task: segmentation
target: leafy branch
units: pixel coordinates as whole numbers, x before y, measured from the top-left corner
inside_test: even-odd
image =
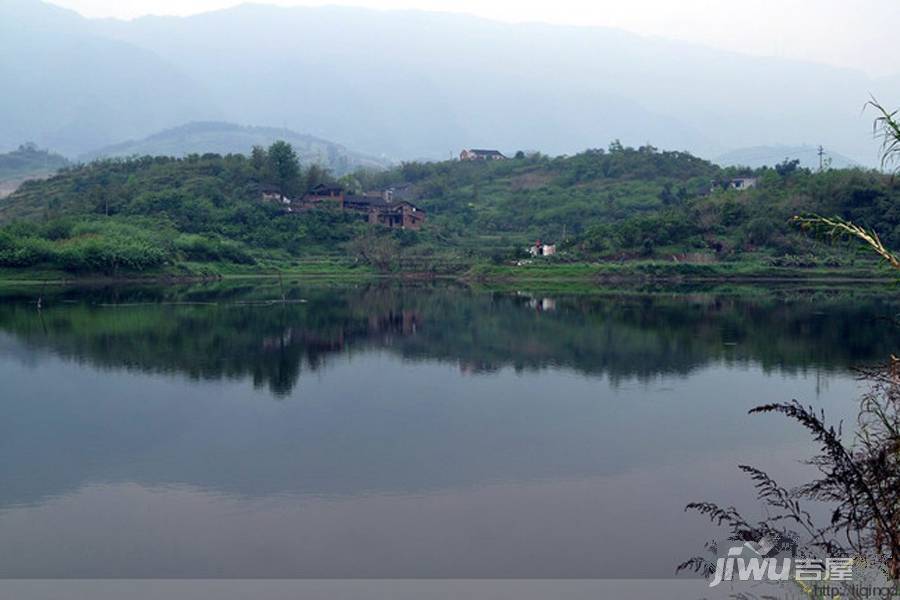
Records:
[[[792,217],[791,222],[806,230],[823,234],[830,237],[851,237],[861,240],[871,248],[894,268],[900,270],[900,259],[891,251],[885,247],[878,234],[873,230],[865,228],[839,217],[824,217],[817,215]]]
[[[882,143],[881,150],[881,164],[882,168],[896,161],[900,151],[900,122],[898,122],[898,110],[889,111],[872,96],[871,99],[864,105],[864,109],[870,107],[876,110],[879,114],[873,122],[873,133],[876,138],[880,138]]]

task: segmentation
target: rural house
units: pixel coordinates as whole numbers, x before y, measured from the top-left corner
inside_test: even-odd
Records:
[[[344,209],[345,192],[341,187],[318,184],[313,188],[299,200],[294,200],[292,203],[294,207],[302,209],[323,208],[329,206]]]
[[[744,190],[756,187],[758,182],[758,178],[754,177],[740,177],[734,178],[729,182],[729,188],[737,190]]]
[[[541,240],[537,240],[535,244],[529,247],[528,251],[531,256],[551,256],[556,254],[556,244],[544,244]]]
[[[463,149],[460,154],[460,161],[476,161],[480,160],[484,161],[491,160],[503,160],[507,158],[503,154],[496,150],[476,149]]]
[[[360,196],[344,196],[344,209],[364,215],[370,224],[377,224],[393,228],[418,230],[425,221],[425,213],[412,204],[406,201],[387,201],[383,196],[369,195]]]
[[[301,199],[292,203],[299,209],[306,210],[331,206],[357,214],[369,223],[394,228],[419,230],[426,219],[426,213],[407,200],[395,200],[395,191],[391,189],[380,192],[368,192],[362,195],[349,195],[341,187],[318,185]]]
[[[289,202],[285,197],[277,186],[267,185],[261,185],[259,190],[264,201],[269,201],[285,203]]]

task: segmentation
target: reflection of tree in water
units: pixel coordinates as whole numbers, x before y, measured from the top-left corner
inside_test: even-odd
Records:
[[[808,462],[820,472],[816,479],[794,488],[785,488],[764,472],[750,466],[739,467],[750,476],[766,509],[766,517],[758,521],[749,520],[733,507],[724,507],[708,502],[693,503],[687,508],[708,516],[715,524],[728,528],[728,539],[739,543],[752,542],[765,538],[794,540],[794,554],[799,557],[854,557],[858,574],[865,565],[879,570],[894,584],[900,583],[900,360],[894,358],[886,368],[870,368],[860,372],[870,386],[861,401],[854,439],[848,444],[839,426],[829,425],[823,412],[805,406],[796,401],[761,406],[750,412],[782,414],[803,426],[820,447],[820,453]],[[687,561],[679,567],[711,576],[715,570],[713,562],[699,555]],[[807,502],[825,502],[832,516],[823,522],[814,518],[806,506]],[[841,597],[856,597],[853,588],[848,588]],[[722,555],[721,549],[710,546],[714,554]],[[853,581],[846,584],[831,581],[832,585],[853,585]]]
[[[329,357],[351,349],[384,348],[411,360],[442,361],[459,365],[465,373],[489,373],[508,366],[520,370],[561,367],[618,381],[625,378],[647,379],[663,374],[684,374],[715,361],[752,363],[783,370],[838,369],[886,355],[896,335],[870,316],[894,314],[899,306],[876,296],[834,293],[799,294],[783,298],[704,294],[646,294],[540,295],[505,293],[477,293],[452,285],[403,285],[395,283],[349,286],[287,286],[283,303],[279,284],[230,285],[74,291],[63,289],[45,297],[44,310],[38,314],[27,293],[4,297],[0,307],[0,329],[30,346],[103,367],[181,374],[198,379],[249,378],[258,386],[266,386],[277,395],[287,395],[296,387],[303,371],[323,368]]]

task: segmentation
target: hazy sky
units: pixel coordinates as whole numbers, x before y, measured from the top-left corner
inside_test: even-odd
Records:
[[[283,5],[307,5],[340,4],[385,9],[403,8],[467,13],[505,21],[538,21],[552,23],[616,27],[638,33],[679,39],[746,53],[794,58],[863,69],[874,75],[900,74],[900,45],[896,33],[896,25],[900,20],[900,0],[552,0],[274,0],[256,2]],[[190,14],[240,4],[240,0],[51,0],[56,4],[77,10],[85,16],[131,18],[148,14]]]

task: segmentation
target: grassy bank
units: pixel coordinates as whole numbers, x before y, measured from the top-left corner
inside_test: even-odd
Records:
[[[757,282],[782,281],[810,282],[867,281],[892,283],[897,280],[896,273],[874,260],[858,261],[851,266],[786,267],[772,265],[763,261],[725,262],[706,264],[695,264],[648,260],[644,261],[559,263],[539,262],[517,265],[509,264],[471,263],[460,261],[407,262],[389,271],[383,272],[341,257],[290,259],[281,258],[261,261],[252,265],[221,263],[186,262],[150,270],[134,271],[123,270],[113,275],[102,272],[86,272],[74,273],[46,266],[0,269],[0,281],[24,283],[55,283],[101,281],[193,281],[227,279],[315,278],[329,280],[364,280],[376,278],[445,278],[486,285],[525,284],[533,285],[574,283],[579,285],[624,282]]]
[[[876,262],[865,261],[853,266],[829,267],[781,267],[759,262],[748,262],[693,264],[657,261],[632,261],[628,262],[611,262],[556,264],[491,265],[476,265],[466,273],[465,280],[491,282],[593,281],[597,282],[623,280],[717,281],[776,281],[807,280],[830,281],[896,281],[896,273]]]
[[[75,273],[50,267],[39,267],[26,269],[0,268],[0,283],[38,284],[49,283],[124,282],[142,281],[153,282],[171,282],[240,279],[312,278],[340,280],[362,280],[375,277],[376,273],[370,268],[337,261],[322,260],[290,263],[274,262],[249,266],[243,265],[204,263],[181,263],[174,266],[144,271],[122,271],[115,275],[101,272],[89,272]]]

